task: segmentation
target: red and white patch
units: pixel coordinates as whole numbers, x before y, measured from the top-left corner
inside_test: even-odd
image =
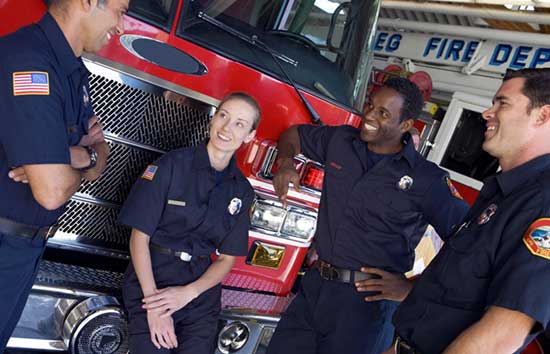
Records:
[[[451,194],[454,197],[463,200],[463,198],[460,194],[456,188],[453,184],[449,177],[445,177],[446,181],[447,184]]]
[[[550,218],[541,218],[532,223],[523,238],[523,242],[532,254],[545,258],[550,260]]]

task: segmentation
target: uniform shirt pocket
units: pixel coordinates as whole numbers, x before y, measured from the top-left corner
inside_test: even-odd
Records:
[[[204,222],[208,206],[204,205],[199,206],[180,199],[171,199],[168,199],[165,210],[164,217],[164,226],[170,228],[170,233],[179,234],[191,231],[195,229]]]

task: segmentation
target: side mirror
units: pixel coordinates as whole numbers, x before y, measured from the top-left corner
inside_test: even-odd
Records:
[[[344,10],[347,10],[348,14],[351,12],[351,2],[344,2],[339,5],[331,16],[331,20],[327,37],[327,46],[330,51],[341,55],[343,53],[339,45],[337,46],[333,44],[333,38],[334,32],[339,14]]]

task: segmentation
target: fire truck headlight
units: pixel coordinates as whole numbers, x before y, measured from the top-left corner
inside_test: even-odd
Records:
[[[310,215],[297,209],[292,208],[288,214],[283,225],[282,233],[292,237],[295,237],[301,240],[306,241],[313,237],[316,227],[316,219],[314,215]]]
[[[286,214],[286,210],[271,203],[267,201],[263,200],[259,200],[254,203],[251,218],[251,224],[255,227],[261,228],[275,233],[278,232],[284,220]]]
[[[239,350],[245,345],[249,338],[250,331],[246,324],[242,322],[237,321],[230,324],[224,327],[220,332],[218,336],[218,349],[221,353],[225,354],[237,352]]]

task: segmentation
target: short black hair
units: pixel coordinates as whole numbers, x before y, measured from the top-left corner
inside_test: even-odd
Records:
[[[65,10],[67,5],[71,0],[45,0],[46,4],[49,7],[47,8],[56,7],[60,9]],[[98,0],[98,6],[102,6],[101,7],[105,6],[108,1],[109,0]]]
[[[261,117],[261,110],[258,103],[252,96],[246,93],[242,92],[232,92],[227,95],[223,98],[218,106],[218,109],[222,107],[224,103],[234,99],[241,100],[250,105],[254,110],[255,114],[251,131],[256,130],[259,124]]]
[[[423,99],[421,91],[416,84],[405,78],[395,77],[387,80],[383,83],[383,87],[387,87],[396,91],[402,96],[404,100],[401,111],[400,122],[404,121],[408,119],[416,119],[421,113],[423,105]]]
[[[534,108],[541,107],[550,103],[550,68],[541,68],[537,69],[526,69],[514,70],[508,69],[504,77],[503,82],[515,78],[521,78],[525,79],[522,92],[530,101],[528,108],[528,114]]]

